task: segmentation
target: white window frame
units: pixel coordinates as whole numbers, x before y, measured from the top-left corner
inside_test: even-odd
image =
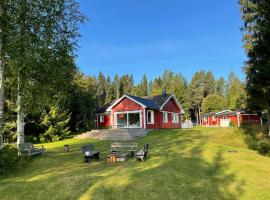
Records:
[[[100,123],[104,123],[104,116],[100,116]]]
[[[154,124],[154,110],[147,110],[147,124]],[[151,113],[151,121],[148,121],[148,114]]]
[[[168,123],[168,112],[163,112],[163,123]]]
[[[172,123],[176,123],[175,124],[179,123],[179,115],[177,113],[173,113],[172,116]]]

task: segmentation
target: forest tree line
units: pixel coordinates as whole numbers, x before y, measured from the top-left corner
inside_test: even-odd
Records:
[[[61,96],[55,97],[47,107],[42,110],[37,110],[33,109],[33,112],[29,111],[25,118],[25,133],[28,138],[35,142],[54,141],[59,139],[69,132],[88,130],[95,127],[94,121],[95,117],[95,110],[99,107],[112,101],[120,97],[124,94],[129,94],[143,97],[146,96],[161,95],[165,87],[168,94],[174,94],[181,104],[185,112],[184,119],[190,118],[196,122],[196,114],[199,108],[202,113],[227,109],[246,109],[246,97],[244,83],[232,72],[226,79],[222,77],[217,80],[211,72],[200,71],[195,73],[190,82],[181,74],[169,70],[165,70],[162,75],[149,81],[145,74],[139,83],[135,85],[133,75],[125,75],[121,76],[115,75],[112,79],[110,76],[106,76],[100,72],[98,76],[85,75],[78,71],[73,72],[72,80],[65,82],[65,89],[61,92]],[[11,98],[6,98],[6,102],[5,111],[7,116],[4,125],[4,137],[9,140],[16,141],[16,100]],[[64,133],[57,133],[52,130],[57,128]],[[49,125],[55,124],[53,128]],[[57,123],[62,124],[62,128]],[[70,128],[65,130],[68,126]]]

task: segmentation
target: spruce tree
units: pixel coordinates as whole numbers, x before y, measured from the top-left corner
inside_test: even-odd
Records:
[[[268,114],[269,136],[270,134],[270,47],[270,0],[240,0],[240,3],[242,15],[242,19],[244,23],[243,28],[244,34],[243,39],[244,43],[244,47],[248,58],[245,64],[245,68],[244,68],[246,76],[248,99],[248,107],[255,111],[266,111]]]

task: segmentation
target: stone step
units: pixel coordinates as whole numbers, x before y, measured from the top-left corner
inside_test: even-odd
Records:
[[[144,129],[103,129],[101,130],[92,130],[77,136],[77,138],[91,138],[105,140],[130,140],[145,136],[147,135],[148,131]]]

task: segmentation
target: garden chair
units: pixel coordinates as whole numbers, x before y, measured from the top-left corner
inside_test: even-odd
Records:
[[[101,153],[97,150],[95,145],[93,144],[87,144],[89,145],[85,145],[82,147],[83,159],[84,157],[84,162],[90,162],[92,158],[93,159],[94,158],[99,159],[99,154]]]
[[[142,161],[144,161],[148,154],[149,148],[149,144],[145,144],[143,149],[139,151],[135,154],[137,160]]]
[[[40,147],[36,146],[35,147],[32,143],[28,142],[30,143],[25,143],[19,144],[18,153],[20,155],[26,155],[30,157],[31,156],[39,154],[44,155],[45,155],[46,150],[42,144]]]

